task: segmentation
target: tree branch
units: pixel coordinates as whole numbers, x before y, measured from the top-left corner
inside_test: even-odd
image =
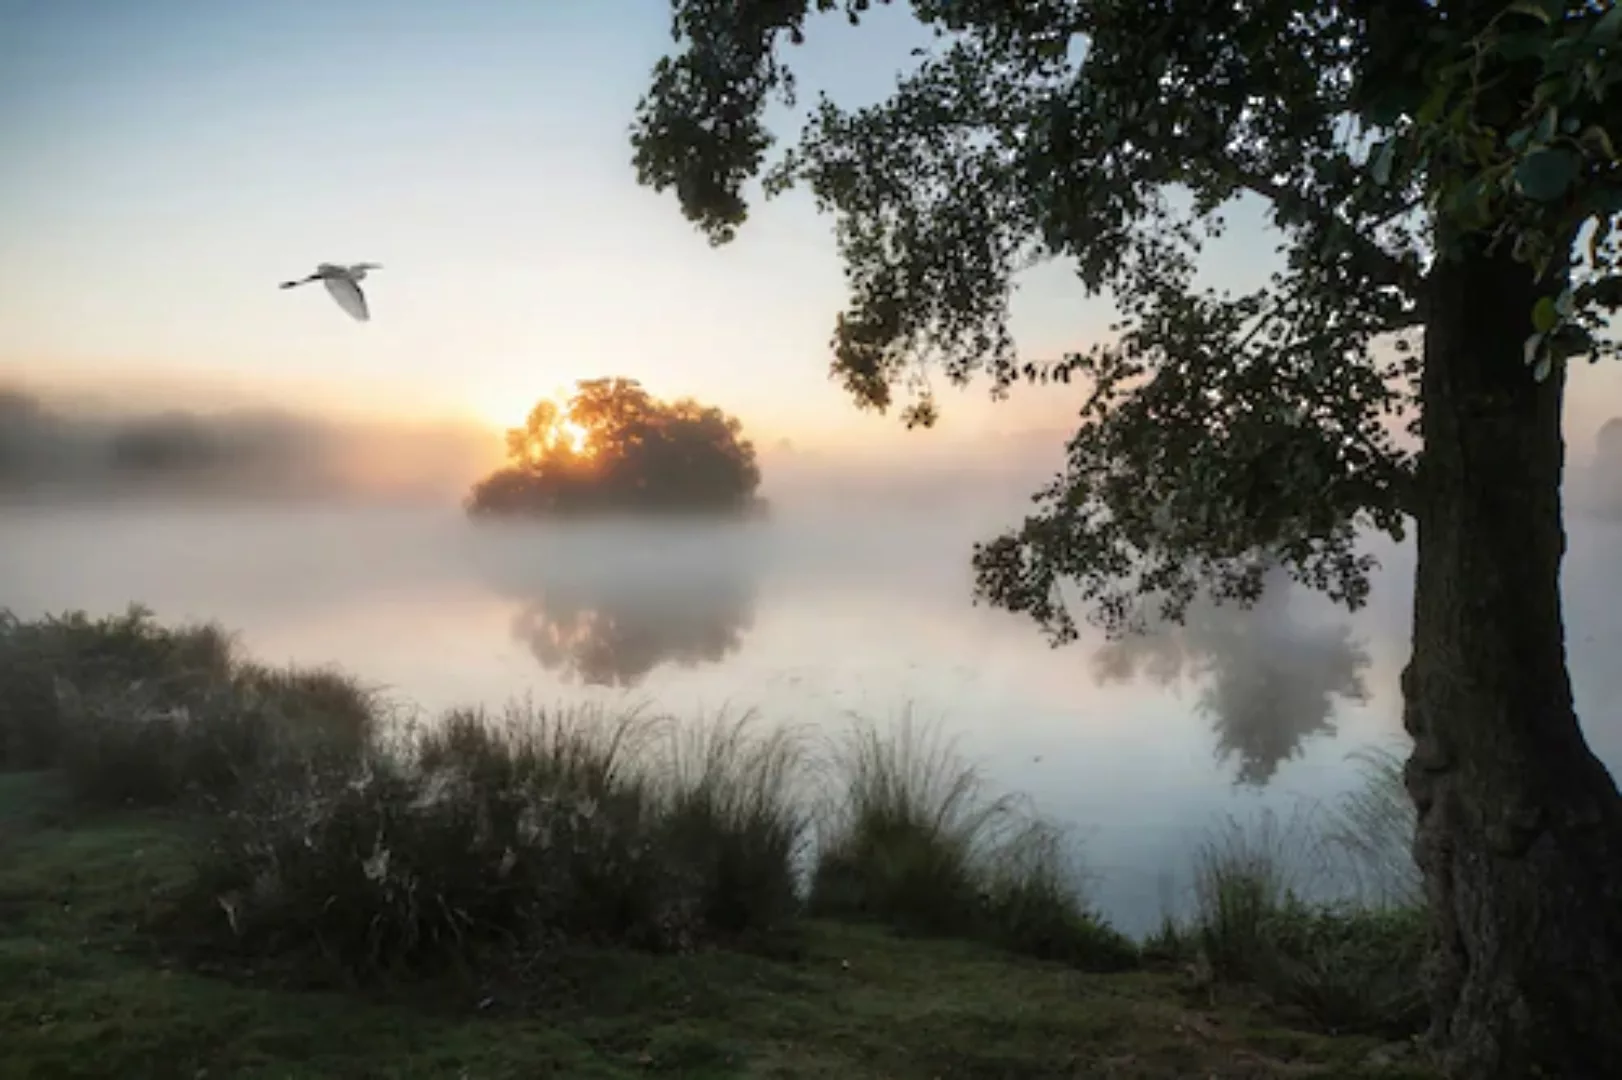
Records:
[[[1284,217],[1307,221],[1323,227],[1338,226],[1351,239],[1352,253],[1359,269],[1372,284],[1398,289],[1417,304],[1422,298],[1422,276],[1417,268],[1406,264],[1327,207],[1312,202],[1285,186],[1267,177],[1245,171],[1230,160],[1226,162],[1241,187],[1272,202]],[[1420,318],[1416,315],[1409,325],[1416,324]]]

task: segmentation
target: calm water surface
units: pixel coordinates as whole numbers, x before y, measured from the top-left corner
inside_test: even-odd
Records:
[[[1030,794],[1043,811],[1078,828],[1100,903],[1125,930],[1144,930],[1186,889],[1189,848],[1214,820],[1336,795],[1355,782],[1346,752],[1400,734],[1397,676],[1406,657],[1411,551],[1389,548],[1370,608],[1351,617],[1308,593],[1280,592],[1255,613],[1208,612],[1186,630],[1116,647],[1091,639],[1054,651],[1026,620],[970,604],[969,546],[1014,514],[929,516],[871,511],[784,512],[768,524],[724,527],[470,529],[453,509],[220,509],[89,508],[4,511],[0,521],[0,603],[24,614],[75,607],[107,613],[139,599],[165,618],[213,618],[239,631],[248,650],[267,661],[336,662],[428,709],[533,695],[539,701],[647,702],[677,714],[753,707],[773,719],[836,730],[853,710],[883,720],[911,710],[946,727],[996,784]],[[1621,760],[1622,623],[1612,576],[1622,564],[1622,528],[1574,523],[1566,573],[1568,633],[1577,698],[1592,743],[1613,770]]]

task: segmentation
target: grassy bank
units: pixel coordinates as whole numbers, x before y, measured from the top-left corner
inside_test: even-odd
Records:
[[[1423,1076],[1392,1044],[1415,1027],[1411,1001],[1390,998],[1376,981],[1409,964],[1415,921],[1404,904],[1335,909],[1307,905],[1269,871],[1258,861],[1212,846],[1195,916],[1145,944],[1115,934],[1078,891],[1075,856],[1062,831],[994,792],[927,727],[854,727],[830,745],[741,716],[688,726],[651,714],[462,711],[425,724],[404,723],[339,672],[265,669],[244,659],[217,627],[163,628],[138,611],[125,618],[0,623],[0,979],[7,1076],[960,1076]]]

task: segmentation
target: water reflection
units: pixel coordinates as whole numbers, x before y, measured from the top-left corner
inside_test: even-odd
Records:
[[[613,530],[588,527],[518,530],[488,534],[481,553],[487,573],[498,591],[519,601],[510,632],[546,670],[590,686],[633,688],[658,667],[670,665],[689,667],[720,663],[740,648],[755,619],[759,564],[759,534],[739,526],[653,525]]]
[[[1340,703],[1363,704],[1370,698],[1365,678],[1371,655],[1345,621],[1311,623],[1299,618],[1287,583],[1273,583],[1253,609],[1203,604],[1191,610],[1183,626],[1160,624],[1151,634],[1106,644],[1092,654],[1093,677],[1101,685],[1143,678],[1166,689],[1185,680],[1202,683],[1194,707],[1209,721],[1215,738],[1214,756],[1220,764],[1235,762],[1235,783],[1256,787],[1268,785],[1282,763],[1300,756],[1308,739],[1336,734],[1335,711]]]

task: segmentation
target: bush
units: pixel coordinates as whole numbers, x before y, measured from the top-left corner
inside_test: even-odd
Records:
[[[64,684],[92,697],[121,692],[138,694],[147,708],[159,711],[176,707],[198,689],[230,677],[234,651],[231,637],[214,624],[168,628],[155,623],[148,609],[132,605],[124,615],[91,620],[82,610],[25,622],[8,610],[0,610],[0,768],[15,770],[50,768],[60,763],[66,726],[60,689]]]
[[[265,708],[276,721],[284,749],[299,757],[337,763],[358,762],[383,732],[379,726],[386,709],[379,695],[343,672],[330,667],[312,668],[291,666],[273,669],[256,663],[243,663],[236,669],[233,688],[250,705]]]
[[[1282,1004],[1293,1005],[1330,1032],[1379,1034],[1393,1039],[1417,1034],[1426,1025],[1428,1011],[1419,976],[1425,952],[1428,931],[1425,913],[1419,908],[1364,909],[1345,905],[1310,905],[1291,897],[1267,920],[1272,946],[1260,954],[1256,982]]]
[[[987,798],[977,770],[961,761],[931,729],[919,729],[905,716],[895,736],[884,736],[871,726],[858,724],[835,756],[838,782],[832,792],[810,888],[809,909],[816,915],[876,919],[902,932],[982,938],[1016,950],[1085,967],[1118,968],[1136,962],[1134,946],[1094,916],[1079,896],[1058,831],[1028,815],[1011,797]]]
[[[688,949],[703,941],[771,931],[795,913],[793,854],[802,830],[782,783],[793,761],[792,744],[780,739],[751,740],[741,724],[709,734],[697,770],[685,773],[654,757],[665,722],[634,714],[611,719],[595,712],[551,713],[514,709],[498,722],[476,712],[458,712],[391,749],[376,751],[360,769],[313,772],[305,790],[271,789],[227,819],[183,911],[202,922],[214,943],[246,958],[314,949],[352,975],[425,970],[474,961],[482,949],[528,950],[563,941],[610,942],[661,951]]]
[[[78,612],[28,623],[6,613],[0,622],[0,765],[13,769],[61,768],[79,802],[93,806],[168,805],[191,798],[214,803],[231,800],[245,784],[267,770],[299,769],[312,754],[338,761],[356,761],[373,735],[377,712],[373,697],[348,678],[332,670],[270,669],[236,662],[231,637],[214,625],[167,628],[155,624],[147,610],[134,606],[124,615],[93,620]]]
[[[94,688],[84,692],[64,682],[59,693],[60,726],[57,762],[78,802],[94,807],[171,805],[192,797],[216,802],[229,799],[270,756],[279,730],[265,710],[245,705],[228,682],[198,689],[185,703],[160,707],[141,689]]]

